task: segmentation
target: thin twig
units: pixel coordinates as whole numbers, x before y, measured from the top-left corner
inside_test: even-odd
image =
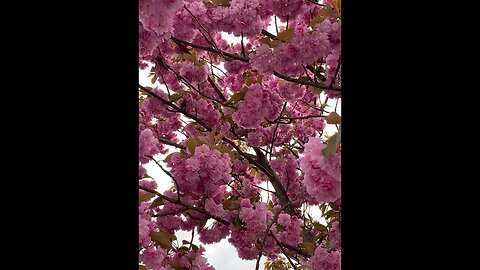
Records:
[[[194,234],[195,228],[192,229],[192,234],[190,243],[189,250],[193,249],[192,248],[193,241],[194,237]]]
[[[186,148],[184,145],[178,144],[174,142],[167,139],[161,137],[157,137],[158,140],[163,143],[168,145],[173,146],[177,148],[183,149],[187,149]]]
[[[168,95],[169,99],[171,95],[170,92],[169,88],[163,75],[161,71],[159,69],[159,73],[161,77],[163,82],[166,87]]]
[[[275,22],[276,33],[278,36],[278,29],[277,20],[277,16],[275,16],[275,18],[274,22]]]
[[[340,54],[338,59],[337,66],[337,67],[334,75],[330,84],[329,89],[332,86],[340,69],[341,63],[341,56]]]
[[[244,40],[243,42],[244,38],[243,31],[241,33],[241,46],[242,54],[245,58],[246,57],[244,45]]]
[[[202,31],[203,30],[199,29],[200,32],[207,42],[211,45],[225,58],[222,51],[219,49],[215,42],[213,38],[210,34],[203,26],[193,13],[184,5],[184,7],[190,14],[195,20],[200,27],[202,28],[205,33],[209,36],[210,40],[208,39]]]
[[[276,137],[276,133],[280,122],[277,122],[277,123],[274,130],[272,137],[271,145],[269,155],[269,161],[271,160],[272,156],[272,155],[274,144]],[[284,104],[280,113],[279,118],[281,118],[283,113],[285,110],[287,103],[288,102],[284,102]]]
[[[163,166],[154,159],[153,156],[147,155],[146,156],[148,157],[156,163],[164,173],[166,173],[174,182],[176,189],[177,196],[177,200],[180,201],[180,192],[177,180],[174,178],[172,174],[165,169],[164,170]]]
[[[306,115],[308,116],[294,117],[282,117],[278,119],[296,120],[303,119],[315,118],[328,117],[325,115]]]
[[[297,270],[297,268],[291,259],[287,254],[282,245],[271,231],[270,232],[272,237],[280,248],[282,252],[286,257],[287,258],[294,269]]]
[[[227,100],[223,94],[220,89],[210,77],[207,78],[209,79],[207,79],[209,83],[210,83],[213,88],[217,93],[219,95],[223,102],[227,101]]]
[[[172,215],[176,215],[182,213],[187,210],[189,209],[182,209],[180,210],[179,210],[171,212],[163,213],[152,215],[152,217],[160,217]]]
[[[249,58],[241,56],[236,54],[232,54],[227,52],[221,51],[222,50],[218,51],[215,48],[207,47],[200,45],[194,44],[180,39],[173,37],[171,37],[172,40],[177,41],[190,46],[194,48],[196,48],[208,51],[222,55],[223,53],[223,57],[227,59],[229,59],[224,56],[226,56],[233,59],[239,60],[245,62],[249,62]]]
[[[262,190],[269,192],[273,194],[275,194],[275,192],[274,191],[270,191],[270,190],[264,188],[254,184],[251,185]]]
[[[266,30],[264,28],[263,30],[262,28],[261,33],[271,38],[272,39],[276,39],[277,37]]]
[[[256,268],[254,269],[258,270],[259,268],[259,263],[263,253],[263,246],[265,242],[267,237],[271,231],[270,230],[273,225],[274,224],[276,223],[278,216],[283,209],[277,212],[276,212],[272,219],[271,223],[270,223],[265,232],[263,239],[260,243],[259,255],[258,255],[256,263]],[[273,236],[273,233],[272,234]]]

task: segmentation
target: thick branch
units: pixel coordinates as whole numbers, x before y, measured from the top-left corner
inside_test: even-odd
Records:
[[[277,196],[279,200],[281,206],[285,208],[285,212],[293,216],[294,211],[291,205],[290,201],[284,188],[282,185],[280,180],[277,175],[270,166],[264,154],[256,147],[253,147],[257,155],[257,160],[259,164],[263,170],[267,175],[275,190]]]

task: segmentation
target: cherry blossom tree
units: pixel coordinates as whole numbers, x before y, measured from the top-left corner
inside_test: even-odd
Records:
[[[337,108],[326,103],[341,99],[341,0],[320,1],[308,0],[139,0],[139,65],[141,69],[149,68],[153,87],[139,85],[139,269],[214,269],[204,256],[204,245],[227,239],[236,249],[240,259],[256,260],[256,269],[299,269],[332,270],[341,268],[341,122]],[[166,175],[171,188],[163,193],[158,191],[157,183],[148,175],[144,165],[153,161]],[[192,241],[179,241],[175,235],[179,230],[192,231]],[[335,134],[327,134],[323,131],[329,125],[335,128]],[[312,208],[317,208],[322,217],[309,215]],[[234,36],[238,41],[231,43],[226,38],[227,34]],[[260,266],[262,256],[269,258],[264,265]],[[199,242],[193,243],[194,234],[199,235]]]

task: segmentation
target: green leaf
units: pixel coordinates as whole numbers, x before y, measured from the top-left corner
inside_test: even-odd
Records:
[[[341,0],[332,0],[330,4],[336,11],[337,13],[341,13]]]
[[[163,199],[160,197],[159,197],[155,199],[151,204],[150,208],[153,208],[163,205]]]
[[[176,93],[176,94],[171,95],[169,99],[170,102],[175,102],[181,99],[182,97],[182,96]]]
[[[272,41],[269,37],[264,37],[258,40],[260,43],[270,45]]]
[[[189,150],[190,154],[194,155],[195,153],[195,148],[200,145],[199,144],[198,140],[197,140],[194,138],[189,138],[188,140],[187,138],[186,145],[187,149]]]
[[[176,236],[168,233],[163,232],[159,231],[161,232],[152,232],[150,235],[151,239],[163,248],[167,249],[171,249],[172,247],[172,241],[175,240],[176,240]]]
[[[230,0],[211,0],[212,3],[217,6],[225,7],[229,7],[230,5]]]
[[[139,195],[139,202],[147,201],[156,196],[156,194],[154,193],[148,193],[150,192]]]
[[[175,153],[169,153],[171,154],[167,155],[163,161],[164,162],[168,163],[171,159],[173,154]]]
[[[335,152],[337,148],[337,143],[338,135],[337,133],[330,137],[327,143],[327,145],[322,151],[322,153],[326,160],[327,159],[328,159],[331,154]]]
[[[328,124],[340,124],[341,122],[341,117],[335,112],[331,112],[330,115],[329,115],[324,119],[326,120]]]
[[[213,130],[210,132],[209,137],[209,142],[213,143],[215,138],[216,132],[216,128],[217,130],[216,125]]]
[[[311,256],[313,255],[316,248],[315,244],[310,242],[305,242],[300,245],[302,249],[306,251],[308,255],[309,254]]]
[[[315,25],[320,23],[324,21],[327,17],[325,16],[316,16],[318,17],[314,17],[310,22],[310,25],[312,28],[316,26]]]
[[[312,224],[316,230],[317,229],[319,231],[325,232],[329,232],[328,231],[327,227],[323,225],[318,222],[313,222]]]
[[[223,204],[223,208],[226,210],[236,210],[240,209],[240,205],[239,201],[234,198],[226,200],[225,200]]]
[[[321,9],[320,9],[318,13],[319,16],[329,16],[333,15],[333,9],[330,7],[325,7]]]
[[[230,98],[225,104],[228,105],[232,105],[237,103],[245,97],[247,91],[241,90],[241,91],[234,93]]]
[[[323,92],[323,89],[316,87],[309,87],[310,90],[315,94],[319,94]]]
[[[280,40],[284,42],[286,42],[290,41],[293,37],[294,33],[294,29],[292,28],[288,29],[286,29],[286,30],[279,33],[275,39]]]
[[[151,79],[151,84],[153,84],[157,81],[157,77],[155,73],[154,75]]]
[[[139,265],[139,270],[147,270],[146,266],[142,265]]]
[[[204,1],[204,3],[205,7],[210,8],[214,8],[218,7],[216,5],[209,1]]]
[[[225,133],[225,131],[221,131],[216,137],[214,141],[215,144],[218,144],[222,139]]]
[[[333,217],[336,213],[336,211],[332,209],[328,211],[324,214],[324,217],[329,218]]]
[[[328,241],[325,246],[327,249],[330,249],[334,247],[335,246],[333,242],[334,241]]]
[[[173,263],[172,265],[171,263],[171,267],[175,270],[189,270],[189,269],[177,263]]]

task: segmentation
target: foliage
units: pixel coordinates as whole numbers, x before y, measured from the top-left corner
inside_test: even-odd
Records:
[[[341,254],[341,116],[326,102],[341,99],[341,0],[318,1],[281,0],[139,0],[139,65],[141,69],[150,68],[151,82],[158,87],[139,86],[139,269],[214,269],[205,258],[203,244],[216,243],[226,238],[236,248],[239,258],[256,261],[258,270],[261,256],[269,257],[263,269],[294,269],[339,270]],[[144,164],[154,162],[170,177],[160,181],[171,181],[171,188],[162,193],[156,191],[157,182],[147,175]],[[199,233],[200,244],[184,240],[180,243],[175,234],[179,229]],[[236,36],[239,41],[231,44],[225,39],[225,33]],[[336,128],[336,134],[324,134],[328,124]],[[316,219],[308,213],[314,207],[322,216]]]

